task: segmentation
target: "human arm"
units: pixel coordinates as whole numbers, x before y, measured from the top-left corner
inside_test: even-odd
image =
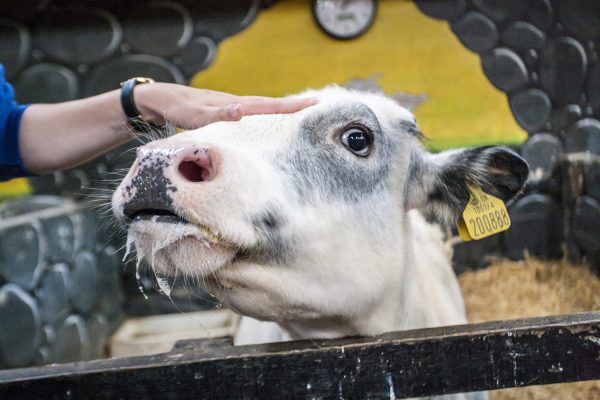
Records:
[[[41,174],[72,167],[85,162],[132,139],[132,135],[126,127],[126,118],[121,107],[119,90],[84,99],[54,104],[35,104],[28,107],[23,114],[19,130],[19,148],[23,164],[31,172]],[[143,119],[161,125],[166,118],[177,126],[187,129],[195,128],[221,120],[238,120],[245,115],[295,112],[315,103],[314,99],[302,99],[274,98],[251,96],[237,96],[225,93],[201,89],[196,89],[176,84],[156,83],[136,86],[134,93],[135,103]]]

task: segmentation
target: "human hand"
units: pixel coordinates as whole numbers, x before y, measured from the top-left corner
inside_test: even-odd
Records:
[[[222,92],[204,89],[198,89],[182,85],[165,83],[137,85],[134,92],[135,103],[144,120],[161,125],[166,119],[181,128],[188,129],[197,128],[218,121],[236,121],[247,115],[263,114],[292,113],[317,103],[317,99],[304,99],[278,98],[255,96],[238,96]]]

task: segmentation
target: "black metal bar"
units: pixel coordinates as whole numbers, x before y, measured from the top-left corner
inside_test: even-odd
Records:
[[[376,337],[294,342],[235,347],[222,340],[189,342],[177,346],[172,352],[158,355],[67,364],[0,372],[0,398],[13,399],[227,399],[339,398],[354,399],[400,398],[596,379],[600,379],[600,312],[507,321],[389,333]]]

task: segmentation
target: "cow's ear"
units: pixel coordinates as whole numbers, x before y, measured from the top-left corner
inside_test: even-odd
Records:
[[[411,161],[409,174],[406,185],[406,209],[418,208],[425,214],[435,217],[441,222],[450,222],[455,220],[464,209],[469,199],[469,187],[478,186],[488,193],[508,202],[521,190],[527,178],[529,171],[527,163],[513,151],[504,147],[487,147],[451,150],[435,154],[431,154],[418,150],[413,151]]]

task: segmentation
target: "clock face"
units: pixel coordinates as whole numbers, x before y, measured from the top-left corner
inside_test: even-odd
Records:
[[[313,5],[313,10],[315,18],[319,26],[328,34],[339,39],[350,39],[358,36],[366,31],[372,25],[376,12],[376,0],[314,0]]]

